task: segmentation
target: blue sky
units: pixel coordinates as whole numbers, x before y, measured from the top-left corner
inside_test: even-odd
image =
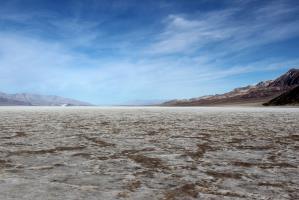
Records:
[[[265,0],[188,0],[170,1],[147,0],[143,1],[125,0],[114,1],[88,0],[74,1],[52,0],[28,0],[24,1],[10,0],[0,0],[0,91],[10,93],[23,92],[58,95],[88,101],[95,104],[121,104],[143,100],[152,100],[186,98],[226,92],[236,87],[254,84],[262,80],[272,79],[294,67],[299,68],[299,3],[295,0]]]

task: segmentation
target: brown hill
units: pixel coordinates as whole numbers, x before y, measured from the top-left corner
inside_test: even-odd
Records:
[[[284,93],[285,92],[290,90],[299,85],[299,69],[290,69],[289,71],[281,76],[274,80],[264,81],[252,86],[248,86],[234,89],[233,91],[227,93],[201,97],[184,100],[174,100],[166,102],[161,105],[165,106],[209,106],[224,105],[241,104],[256,103],[261,104],[267,102],[272,99]]]
[[[264,105],[269,106],[289,105],[299,105],[299,86],[298,86],[286,92],[275,98],[264,104]]]

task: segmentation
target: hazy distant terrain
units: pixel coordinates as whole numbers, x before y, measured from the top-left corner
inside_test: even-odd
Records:
[[[0,93],[0,106],[91,106],[92,104],[68,98],[61,97],[52,95],[43,95],[35,94],[23,93],[9,94],[1,92]]]
[[[299,108],[144,108],[140,107],[130,108],[84,108],[0,107],[0,199],[23,199],[27,200],[42,199],[147,199],[275,199],[299,199],[299,194]]]

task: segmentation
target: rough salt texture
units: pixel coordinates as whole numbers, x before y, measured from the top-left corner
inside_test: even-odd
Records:
[[[166,199],[278,199],[299,199],[299,108],[130,108],[75,108],[1,107],[0,115],[0,200],[21,199],[27,200],[44,199],[62,200],[75,199]]]

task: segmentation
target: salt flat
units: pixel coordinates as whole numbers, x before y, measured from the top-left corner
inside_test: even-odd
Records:
[[[243,108],[239,107],[211,108],[199,108],[108,107],[0,107],[0,200],[23,199],[27,200],[44,199],[102,199],[106,200],[113,199],[275,199],[299,199],[299,108]]]

